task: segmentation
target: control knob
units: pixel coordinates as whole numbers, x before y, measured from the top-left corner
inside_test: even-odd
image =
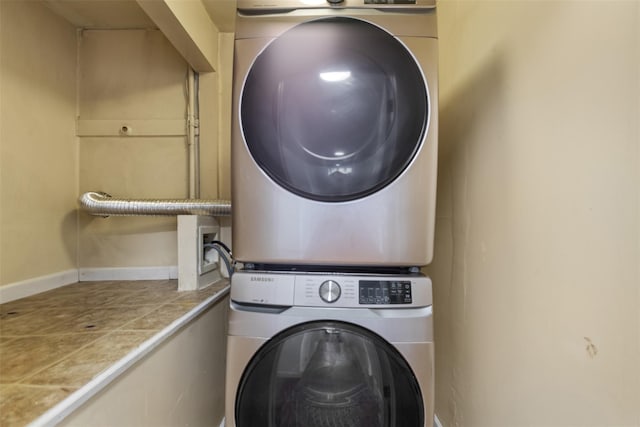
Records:
[[[322,300],[327,303],[333,303],[339,299],[341,295],[341,287],[336,281],[332,280],[327,280],[320,285],[319,290],[319,295]]]
[[[330,4],[338,4],[343,2],[345,0],[328,0],[326,1]]]

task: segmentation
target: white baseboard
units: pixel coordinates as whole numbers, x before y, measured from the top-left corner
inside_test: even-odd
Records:
[[[178,278],[178,266],[159,266],[157,267],[141,267],[87,268],[79,268],[79,281],[85,281],[120,280],[153,280],[174,279]]]
[[[79,273],[77,269],[68,270],[13,283],[0,287],[0,303],[4,303],[36,294],[70,284],[78,282],[79,277]]]
[[[178,266],[160,266],[158,267],[139,267],[107,268],[87,268],[73,269],[9,284],[0,287],[0,303],[4,303],[8,302],[40,293],[80,281],[125,280],[153,280],[178,279]]]

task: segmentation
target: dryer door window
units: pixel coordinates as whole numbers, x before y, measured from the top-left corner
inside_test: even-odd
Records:
[[[267,175],[285,189],[301,196],[318,201],[339,202],[365,197],[387,186],[405,170],[418,151],[426,133],[428,118],[428,91],[423,75],[415,59],[403,44],[386,31],[372,24],[352,18],[325,18],[301,24],[289,30],[269,44],[255,60],[245,80],[240,103],[240,119],[244,139],[253,158]]]
[[[346,323],[326,321],[303,324],[290,329],[273,338],[258,351],[243,374],[238,390],[235,409],[236,425],[240,427],[419,427],[424,426],[424,407],[420,389],[413,373],[403,357],[388,343],[378,336],[360,327]]]

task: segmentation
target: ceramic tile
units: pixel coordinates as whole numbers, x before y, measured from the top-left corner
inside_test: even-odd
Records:
[[[37,310],[49,308],[57,308],[68,305],[76,298],[89,297],[94,295],[94,292],[80,291],[69,291],[63,287],[54,290],[2,304],[0,306],[2,311],[29,310]],[[120,292],[118,296],[123,295]]]
[[[10,383],[17,382],[24,377],[60,360],[89,343],[97,339],[102,335],[94,333],[78,334],[43,336],[20,337],[6,342],[0,342],[0,383]]]
[[[121,295],[119,299],[113,301],[111,305],[150,305],[152,304],[159,305],[170,302],[179,297],[179,292],[172,290],[150,290],[137,291],[128,295]]]
[[[173,303],[165,304],[142,317],[125,324],[121,329],[130,330],[143,330],[158,331],[164,328],[189,311],[194,305],[192,302],[184,302],[182,303]]]
[[[61,305],[68,306],[88,306],[94,308],[109,305],[113,305],[124,298],[128,298],[132,295],[138,295],[144,291],[137,291],[125,292],[117,290],[96,290],[94,291],[78,291],[73,293],[69,293],[61,297]]]
[[[45,297],[41,295],[20,299],[5,303],[0,305],[2,312],[21,311],[31,311],[51,307],[56,305],[56,301],[55,297]]]
[[[161,281],[142,281],[132,282],[134,287],[146,290],[166,290],[177,291],[178,287],[177,280],[163,280]]]
[[[103,291],[107,290],[112,291],[123,291],[160,290],[177,290],[177,280],[146,280],[144,281],[110,281],[88,282],[81,282],[64,287],[66,291],[85,290],[96,290]]]
[[[15,318],[22,316],[33,311],[33,309],[23,308],[13,308],[9,306],[6,306],[6,304],[2,304],[0,307],[0,322],[8,321]],[[2,323],[0,323],[1,328]]]
[[[223,289],[227,286],[227,281],[222,281],[201,290],[195,291],[187,291],[179,292],[179,296],[173,302],[191,302],[195,305],[205,300]]]
[[[1,359],[3,355],[2,352],[2,346],[8,344],[9,342],[14,340],[18,338],[14,337],[4,336],[0,335],[0,357]]]
[[[177,280],[124,282],[118,281],[82,282],[0,305],[0,392],[0,426],[23,426],[108,367],[195,306],[224,288],[226,283],[210,287],[201,291],[177,292]]]
[[[0,385],[0,426],[23,426],[34,420],[45,412],[45,411],[59,402],[75,391],[75,389],[71,388],[55,386],[56,387],[37,387],[21,385]]]
[[[117,331],[108,334],[101,338],[91,343],[79,351],[57,363],[21,381],[22,384],[50,385],[61,385],[75,387],[81,387],[101,372],[125,356],[153,335],[154,331]]]
[[[45,308],[26,312],[22,314],[18,311],[11,311],[8,313],[19,313],[15,315],[8,316],[0,321],[0,334],[6,336],[17,336],[38,335],[42,334],[45,330],[57,330],[62,329],[65,333],[64,324],[92,309],[84,306],[60,306],[56,308]]]
[[[137,318],[141,317],[153,310],[156,306],[117,306],[115,307],[99,307],[84,311],[81,315],[69,318],[64,321],[58,322],[48,328],[43,328],[41,334],[68,333],[88,332],[97,331],[108,331],[117,329],[126,323]]]

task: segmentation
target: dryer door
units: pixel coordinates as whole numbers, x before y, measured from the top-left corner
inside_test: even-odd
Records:
[[[427,86],[421,70],[413,56],[399,40],[379,27],[357,18],[322,18],[297,25],[272,41],[256,58],[246,77],[240,100],[240,123],[247,147],[256,162],[268,176],[286,190],[313,200],[335,202],[358,199],[378,191],[394,181],[408,166],[420,148],[428,125],[429,107]]]
[[[424,411],[422,395],[414,374],[402,356],[388,342],[363,328],[343,322],[324,321],[305,323],[289,329],[274,337],[258,351],[247,367],[240,381],[235,407],[236,427],[424,427]]]

